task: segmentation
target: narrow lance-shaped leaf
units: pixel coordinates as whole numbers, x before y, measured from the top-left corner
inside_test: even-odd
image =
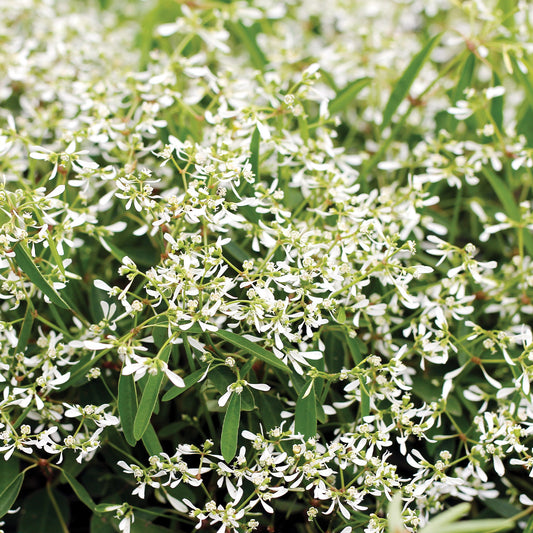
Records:
[[[492,98],[490,106],[490,112],[496,125],[501,133],[503,130],[503,112],[504,96],[500,95]],[[495,87],[501,85],[501,81],[499,77],[496,72],[493,72],[493,84]]]
[[[438,34],[431,39],[425,46],[412,60],[396,84],[390,96],[384,111],[382,123],[379,130],[382,131],[389,125],[396,110],[407,95],[409,90],[420,71],[433,50],[440,40],[442,34]]]
[[[490,169],[488,167],[484,167],[482,171],[485,177],[498,197],[508,217],[513,220],[518,221],[520,220],[520,210],[515,201],[512,192],[502,179],[498,176]],[[523,232],[523,238],[524,244],[529,254],[533,256],[533,238],[530,232],[527,230]]]
[[[201,380],[206,373],[206,369],[204,368],[195,371],[184,378],[185,387],[174,387],[170,390],[166,392],[161,401],[168,401],[173,399],[180,395],[196,383]]]
[[[363,418],[369,415],[370,411],[370,398],[362,377],[359,378],[360,382],[361,402],[360,406],[361,416]]]
[[[295,415],[295,429],[296,433],[301,433],[306,439],[316,436],[317,424],[316,401],[315,395],[314,380],[309,379],[302,388],[296,404]]]
[[[234,457],[236,453],[238,441],[238,434],[240,421],[241,405],[241,398],[240,394],[234,392],[229,399],[226,412],[224,419],[221,436],[221,451],[225,461],[229,463]]]
[[[17,475],[9,485],[0,493],[0,518],[4,516],[12,507],[20,491],[23,481],[24,477],[24,473],[22,472]]]
[[[337,93],[336,97],[329,102],[328,108],[331,114],[335,114],[346,109],[348,105],[352,102],[357,95],[362,89],[370,84],[372,78],[364,77],[347,84],[344,88]]]
[[[64,470],[62,471],[63,475],[69,484],[72,488],[79,500],[85,504],[88,508],[94,511],[96,506],[95,502],[93,500],[87,491],[71,474]]]
[[[19,243],[14,247],[15,258],[18,265],[21,269],[38,288],[49,298],[51,302],[65,309],[70,309],[69,305],[63,300],[56,291],[45,279],[34,263],[29,253],[23,244]]]
[[[144,389],[134,422],[133,435],[136,440],[140,440],[143,436],[150,422],[150,419],[155,408],[160,388],[165,375],[163,371],[159,371],[155,374],[150,374]],[[170,343],[162,349],[158,357],[165,363],[168,361],[171,349]]]
[[[149,423],[142,437],[142,441],[145,448],[150,456],[157,455],[164,451],[163,450],[156,432],[152,424]]]
[[[253,342],[245,338],[234,333],[222,330],[220,330],[215,333],[223,339],[237,347],[243,349],[249,353],[274,367],[289,373],[291,372],[288,366],[279,359],[272,353],[257,345]]]
[[[124,436],[127,442],[130,446],[134,446],[138,440],[134,436],[134,422],[137,411],[137,393],[133,375],[127,375],[121,374],[119,379],[118,388],[118,411]]]
[[[259,161],[260,139],[260,135],[259,130],[256,126],[253,132],[250,145],[251,157],[250,162],[252,169],[253,173],[257,180],[259,174]]]
[[[26,311],[20,332],[18,338],[16,349],[16,353],[23,351],[28,342],[30,336],[33,323],[33,314],[34,308],[30,301],[28,301]]]

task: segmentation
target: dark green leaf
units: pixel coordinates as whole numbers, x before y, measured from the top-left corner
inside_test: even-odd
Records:
[[[70,309],[69,305],[65,302],[52,286],[47,282],[32,260],[31,256],[24,245],[19,242],[14,247],[14,251],[17,264],[20,268],[37,287],[49,298],[51,302],[65,309]]]
[[[281,418],[280,414],[283,409],[283,405],[280,400],[267,394],[258,394],[256,399],[259,407],[257,412],[262,422],[264,427],[268,430],[278,427],[281,423]]]
[[[296,404],[295,415],[295,432],[303,434],[304,438],[307,439],[315,436],[317,429],[316,400],[315,396],[314,381],[309,379],[302,388]]]
[[[503,114],[504,96],[502,95],[491,99],[490,107],[490,111],[494,121],[496,125],[500,132],[502,132],[503,124]],[[493,86],[500,86],[501,82],[496,72],[493,72]]]
[[[135,417],[137,412],[137,393],[133,375],[125,375],[121,374],[119,379],[118,388],[118,411],[124,436],[127,442],[131,446],[135,446],[137,439],[135,439],[133,430]]]
[[[224,419],[221,436],[221,451],[225,461],[228,463],[233,459],[236,453],[238,440],[241,406],[241,394],[233,393],[228,401],[226,413]]]
[[[256,125],[253,133],[251,138],[250,147],[251,157],[250,162],[255,179],[257,180],[259,176],[259,165],[260,135],[259,130]]]
[[[511,518],[521,512],[521,509],[512,504],[508,501],[502,498],[496,498],[494,499],[485,499],[484,502],[487,507],[493,511],[499,516],[506,518]]]
[[[358,93],[372,81],[371,78],[365,77],[349,83],[341,90],[337,94],[335,98],[329,102],[329,110],[332,115],[346,110]]]
[[[20,467],[19,461],[17,458],[12,456],[7,462],[1,455],[0,457],[0,495],[7,488],[16,477],[19,473]]]
[[[67,498],[61,493],[53,489],[39,489],[24,499],[20,513],[20,519],[18,525],[17,533],[57,533],[64,530],[55,508],[50,498],[53,497],[56,503],[64,523],[68,524],[70,517],[70,508]]]
[[[134,422],[133,435],[136,440],[140,440],[144,434],[148,426],[156,405],[160,388],[163,380],[165,376],[164,372],[160,371],[154,375],[150,374],[143,391],[141,399]],[[172,345],[168,344],[159,352],[159,357],[162,361],[167,362],[169,358]]]
[[[205,369],[198,369],[184,378],[185,387],[182,388],[174,386],[173,388],[166,392],[161,401],[168,401],[173,399],[180,395],[188,389],[193,385],[198,382],[205,373]]]
[[[352,338],[346,333],[346,341],[351,355],[353,360],[356,365],[360,364],[362,360],[361,352],[359,343],[358,343],[357,339]]]
[[[440,40],[442,34],[438,34],[432,38],[416,56],[412,60],[396,84],[391,94],[383,113],[382,123],[379,130],[382,131],[389,125],[396,110],[407,95],[410,88],[431,53]]]
[[[20,472],[7,486],[5,486],[0,494],[0,518],[4,516],[12,507],[20,491],[23,481],[24,477],[24,473]],[[0,460],[4,460],[1,457]],[[1,484],[4,486],[4,483]]]
[[[69,473],[65,470],[62,471],[63,475],[72,488],[79,500],[83,502],[88,508],[94,511],[95,509],[95,503],[85,488]]]
[[[22,326],[20,331],[16,348],[16,352],[23,352],[28,342],[31,332],[33,321],[33,313],[34,309],[32,304],[28,300],[24,318]]]
[[[533,533],[533,516],[531,516],[528,521],[524,530],[523,533]]]
[[[360,403],[361,419],[369,415],[370,411],[370,397],[367,389],[365,385],[362,376],[360,379],[361,405]]]
[[[113,528],[112,523],[113,520],[110,515],[105,516],[101,516],[93,514],[90,521],[90,533],[115,533],[116,530]]]
[[[147,451],[151,456],[160,454],[164,451],[159,441],[158,435],[152,425],[149,423],[142,437],[142,441],[144,446]]]
[[[291,371],[288,366],[275,356],[272,352],[268,351],[255,343],[247,339],[232,332],[221,330],[215,332],[219,337],[229,342],[235,346],[242,349],[272,366],[279,369],[290,373]]]

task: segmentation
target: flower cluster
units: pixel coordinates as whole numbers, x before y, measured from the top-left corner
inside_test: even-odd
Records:
[[[506,498],[505,514],[522,518],[533,497],[524,487],[533,473],[533,405],[529,383],[533,374],[533,250],[531,90],[528,58],[533,17],[525,1],[506,14],[507,2],[392,1],[348,2],[291,1],[276,5],[264,0],[198,3],[25,1],[1,3],[0,155],[0,450],[13,476],[0,476],[1,509],[30,504],[21,496],[44,475],[58,530],[69,521],[56,501],[69,489],[91,510],[94,523],[113,514],[120,531],[128,532],[139,522],[172,532],[182,523],[219,532],[270,531],[287,516],[297,530],[375,533],[386,531],[389,502],[399,495],[405,530],[416,531],[453,502]],[[4,517],[12,525],[20,518],[15,514]]]

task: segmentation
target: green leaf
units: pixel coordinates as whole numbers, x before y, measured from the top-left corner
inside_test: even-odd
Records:
[[[455,523],[442,526],[437,530],[432,530],[432,533],[479,533],[488,532],[492,533],[500,531],[504,531],[515,527],[515,523],[511,520],[507,519],[497,519],[492,518],[488,519],[484,519],[454,522]],[[421,533],[428,533],[425,527]]]
[[[260,135],[259,130],[256,126],[252,135],[250,144],[250,148],[251,156],[250,163],[252,167],[252,171],[257,181],[259,174],[259,165]]]
[[[263,425],[267,430],[269,430],[279,426],[282,420],[280,414],[283,409],[283,405],[280,400],[272,396],[265,394],[258,394],[257,397],[258,409],[257,413],[260,418]]]
[[[87,507],[93,511],[95,510],[96,505],[95,503],[85,488],[69,473],[65,470],[62,471],[64,477],[72,488],[79,500],[84,503]]]
[[[511,191],[499,176],[497,176],[489,167],[484,167],[482,173],[487,180],[498,197],[508,217],[513,220],[520,221],[520,210],[515,201]],[[527,229],[523,232],[523,241],[529,255],[533,256],[533,237]]]
[[[490,111],[496,125],[499,131],[502,132],[503,130],[503,114],[504,96],[502,95],[491,99],[490,107]],[[496,72],[493,72],[493,86],[500,86],[501,82]]]
[[[135,446],[137,440],[134,436],[134,421],[136,416],[138,404],[137,399],[137,392],[133,375],[125,375],[121,374],[119,379],[118,388],[118,411],[124,436],[127,442],[131,446]]]
[[[14,247],[14,251],[17,264],[21,269],[38,288],[49,298],[51,302],[65,309],[70,309],[70,307],[61,297],[56,291],[45,279],[37,268],[25,246],[19,242]]]
[[[21,329],[19,334],[16,348],[16,352],[23,352],[28,342],[30,336],[34,318],[33,317],[33,313],[34,309],[32,304],[28,300],[24,318]]]
[[[133,435],[136,440],[140,440],[148,427],[151,417],[156,405],[160,388],[165,375],[163,371],[158,371],[155,375],[149,374],[148,379],[143,391],[141,399],[134,422]],[[168,344],[160,352],[158,356],[162,361],[167,362],[169,358],[172,345]]]
[[[11,508],[16,500],[21,488],[23,481],[25,473],[21,472],[4,488],[0,494],[0,518],[4,516]]]
[[[370,411],[370,397],[362,376],[361,375],[359,379],[360,383],[361,401],[360,407],[361,413],[361,418],[369,415]]]
[[[484,500],[484,504],[498,515],[504,518],[511,518],[521,512],[521,509],[512,504],[508,500],[501,498],[497,498],[493,499],[488,499]]]
[[[531,516],[527,523],[523,533],[533,533],[533,516]]]
[[[506,185],[491,169],[484,167],[483,169],[483,173],[485,177],[498,197],[507,215],[514,220],[519,220],[519,209],[514,200],[512,193]]]
[[[241,394],[233,393],[229,400],[223,424],[221,436],[221,451],[225,461],[229,464],[236,454],[240,419],[241,407]]]
[[[199,381],[205,373],[205,369],[198,369],[184,378],[185,387],[182,388],[174,386],[173,388],[166,392],[161,401],[168,401],[173,399],[180,395],[188,389]]]
[[[466,88],[470,87],[475,65],[476,57],[472,52],[467,57],[464,63],[460,78],[454,90],[452,101],[454,103],[464,98],[464,92]]]
[[[263,71],[268,62],[267,58],[257,44],[253,30],[240,22],[230,23],[230,26],[236,36],[237,35],[246,48],[249,54],[251,63],[255,69]]]
[[[272,353],[261,347],[249,340],[232,332],[221,330],[215,332],[219,337],[227,341],[235,346],[244,350],[252,355],[274,367],[289,373],[291,372],[288,366],[279,359]]]
[[[467,503],[462,503],[450,508],[434,517],[429,521],[423,529],[424,533],[430,533],[430,531],[437,531],[439,527],[454,522],[458,520],[468,513],[470,509],[470,505]]]
[[[362,361],[360,346],[357,339],[352,338],[346,333],[346,342],[353,360],[356,365],[360,364]]]
[[[100,516],[96,514],[92,514],[90,522],[90,533],[115,533],[116,531],[112,525],[112,518],[109,516]]]
[[[70,507],[67,499],[63,494],[56,490],[52,489],[39,489],[28,496],[24,500],[20,514],[20,519],[18,524],[17,533],[57,533],[64,530],[64,529],[58,516],[57,511],[61,514],[63,523],[68,523],[70,516]],[[57,505],[56,511],[50,497],[54,498]]]
[[[363,77],[347,84],[343,89],[339,91],[334,99],[330,101],[328,107],[331,115],[344,111],[362,89],[370,84],[372,80],[368,77]]]
[[[303,434],[304,438],[307,439],[315,436],[317,429],[316,400],[315,395],[314,380],[310,377],[302,388],[296,404],[295,413],[295,432]]]
[[[432,38],[416,56],[412,60],[396,84],[391,94],[384,111],[382,123],[379,130],[382,131],[389,125],[396,110],[407,95],[410,88],[431,53],[440,40],[442,34],[438,34]]]
[[[0,457],[0,494],[9,486],[15,477],[19,474],[20,468],[20,464],[17,458],[12,456],[7,462],[1,455]]]
[[[404,526],[402,515],[402,499],[401,492],[396,492],[393,497],[388,507],[388,533],[400,533],[405,531]]]
[[[163,449],[161,445],[157,434],[152,424],[149,423],[142,437],[142,441],[145,448],[150,456],[157,455],[163,452]]]

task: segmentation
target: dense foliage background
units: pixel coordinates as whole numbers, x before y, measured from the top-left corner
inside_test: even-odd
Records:
[[[0,514],[5,532],[94,532],[269,531],[369,533],[388,531],[533,531],[532,447],[533,417],[530,377],[533,370],[532,170],[533,116],[532,38],[533,12],[526,1],[379,0],[212,1],[79,2],[71,0],[0,0],[0,452]],[[476,521],[452,523],[466,514]]]

